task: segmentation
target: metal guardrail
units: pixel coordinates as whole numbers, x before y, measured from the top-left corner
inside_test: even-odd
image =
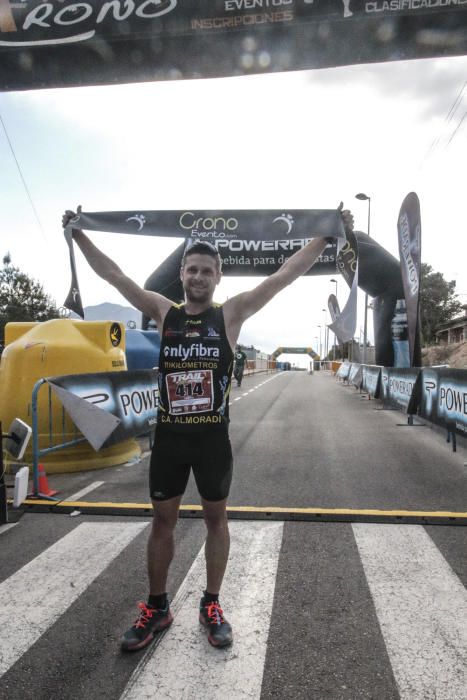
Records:
[[[47,454],[79,444],[86,441],[86,438],[82,435],[71,440],[52,445],[53,435],[60,434],[54,431],[52,409],[52,389],[48,384],[48,417],[47,421],[48,425],[49,446],[44,448],[39,448],[39,419],[38,398],[39,392],[42,386],[47,383],[47,378],[42,378],[36,382],[33,388],[31,401],[32,423],[32,447],[33,497],[39,497],[57,501],[53,496],[48,496],[40,493],[39,488],[39,468],[40,458]],[[64,438],[65,432],[65,426],[66,414],[65,409],[61,406],[61,433]],[[75,426],[75,435],[79,434]]]

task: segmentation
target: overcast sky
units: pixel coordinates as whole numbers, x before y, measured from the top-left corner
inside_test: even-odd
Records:
[[[353,211],[357,229],[367,231],[367,202],[356,201],[354,195],[362,191],[371,196],[371,236],[398,258],[396,221],[402,200],[412,190],[420,196],[422,216],[422,260],[455,281],[463,302],[467,304],[465,194],[467,142],[467,89],[461,92],[467,78],[467,57],[232,78],[0,94],[0,112],[40,222],[39,226],[4,132],[0,129],[1,254],[11,252],[13,263],[39,280],[60,306],[67,295],[70,279],[68,256],[60,223],[63,210],[81,204],[84,211],[147,209],[335,208],[341,200]],[[244,325],[240,340],[270,353],[279,345],[317,347],[318,325],[323,324],[328,295],[335,289],[326,276],[301,278]],[[91,238],[140,285],[181,241],[177,240],[94,233]],[[94,275],[78,254],[78,272],[84,306],[106,301],[126,304],[119,294]],[[255,278],[227,278],[218,287],[217,302],[255,285]],[[349,295],[343,279],[339,277],[338,296],[341,308]],[[363,293],[357,335],[363,323]],[[460,93],[456,111],[447,117]]]

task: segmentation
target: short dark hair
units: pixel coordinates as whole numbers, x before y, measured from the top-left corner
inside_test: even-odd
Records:
[[[186,247],[182,257],[181,264],[182,268],[185,265],[186,259],[189,255],[195,254],[208,255],[216,260],[217,264],[218,271],[220,272],[222,268],[222,260],[219,253],[217,249],[214,245],[209,242],[205,241],[197,241]]]

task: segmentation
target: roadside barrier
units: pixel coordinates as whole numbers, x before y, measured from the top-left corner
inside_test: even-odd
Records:
[[[86,441],[85,437],[79,434],[75,426],[74,427],[75,436],[70,440],[63,441],[68,432],[67,428],[66,413],[63,407],[60,412],[60,428],[61,432],[57,433],[57,427],[53,421],[52,398],[52,387],[48,384],[47,413],[48,437],[48,447],[39,448],[39,420],[38,397],[40,389],[47,383],[47,378],[42,378],[35,383],[33,388],[31,401],[32,423],[32,467],[33,491],[30,497],[56,500],[53,494],[43,492],[41,488],[45,486],[48,488],[47,480],[40,481],[39,464],[39,459],[47,454],[76,445]],[[61,433],[62,441],[57,444],[53,444],[53,436]]]
[[[157,419],[158,387],[156,370],[131,370],[133,371],[92,373],[43,378],[35,383],[32,393],[31,407],[32,413],[32,451],[33,497],[43,496],[53,500],[44,472],[40,468],[40,461],[47,454],[88,442],[96,452],[103,448],[121,445],[135,437],[151,435]],[[45,423],[48,427],[48,432],[39,434],[39,393],[44,384],[47,384],[48,398],[41,402],[42,410],[46,411]],[[39,445],[40,437],[43,443],[48,436],[47,446]],[[61,408],[57,412],[57,397]]]
[[[467,370],[442,367],[402,368],[391,368],[343,362],[336,374],[337,378],[354,386],[371,397],[382,400],[383,408],[402,411],[408,415],[408,425],[414,425],[413,416],[418,416],[429,422],[441,427],[447,431],[447,442],[452,444],[453,452],[457,447],[456,435],[467,437]]]
[[[259,373],[268,373],[272,372],[277,371],[276,362],[265,359],[261,359],[257,360],[247,360],[244,373],[244,376]]]

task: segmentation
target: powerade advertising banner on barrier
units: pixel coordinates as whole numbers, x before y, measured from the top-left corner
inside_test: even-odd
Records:
[[[467,52],[467,4],[465,0],[262,0],[102,0],[57,0],[50,2],[39,0],[0,0],[0,90],[8,90],[223,76],[309,69],[360,63],[463,54]]]
[[[374,398],[380,398],[381,390],[381,378],[382,368],[377,366],[373,366],[363,365],[361,387],[362,391],[367,393]]]
[[[348,361],[344,361],[340,366],[336,374],[337,377],[344,380],[347,380],[350,372],[351,365]]]
[[[384,367],[381,371],[381,399],[383,400],[384,406],[397,409],[408,413],[409,404],[414,386],[420,371],[419,369],[415,368],[400,369],[396,368],[388,368]]]
[[[362,365],[356,363],[352,363],[351,366],[348,377],[348,382],[352,384],[357,388],[361,388],[362,376],[363,372]]]
[[[157,418],[158,395],[157,370],[136,370],[129,372],[117,372],[70,375],[49,378],[48,382],[72,420],[96,451],[135,436],[148,433],[155,425]]]
[[[410,413],[416,413],[431,422],[446,427],[449,431],[454,432],[467,436],[467,370],[457,369],[437,369],[425,368],[420,372],[415,386],[413,399],[410,404]]]

